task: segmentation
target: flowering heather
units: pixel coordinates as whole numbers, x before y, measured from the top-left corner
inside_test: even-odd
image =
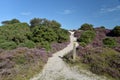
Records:
[[[14,77],[15,73],[16,74],[20,75],[20,73],[25,69],[25,71],[27,66],[29,70],[30,69],[32,68],[33,70],[35,65],[36,67],[37,65],[41,66],[41,70],[43,66],[48,60],[48,58],[52,56],[52,54],[66,47],[69,43],[70,42],[65,42],[63,43],[53,43],[51,46],[51,51],[47,52],[49,51],[47,51],[43,48],[38,49],[36,48],[30,49],[26,47],[22,47],[12,50],[5,51],[1,49],[0,52],[0,78],[3,79],[5,78],[5,80],[8,80],[4,77],[10,77],[8,78],[9,80],[12,75]],[[18,68],[16,66],[22,67],[17,69]],[[21,74],[22,76],[24,74],[25,76],[24,72],[23,74]],[[39,64],[37,63],[42,62]],[[23,69],[21,70],[18,69]]]

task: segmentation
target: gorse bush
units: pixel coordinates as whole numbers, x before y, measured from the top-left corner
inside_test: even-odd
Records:
[[[57,37],[56,33],[55,32],[52,28],[50,28],[43,26],[39,27],[38,25],[38,27],[34,27],[32,31],[33,33],[33,41],[35,42],[39,42],[46,41],[51,42],[56,41]]]
[[[16,24],[11,24],[0,27],[0,35],[5,37],[6,40],[13,41],[17,43],[17,44],[23,42],[29,38],[27,37],[31,36],[28,34],[31,34],[30,28],[29,28],[28,24],[24,23],[14,23]]]
[[[9,48],[10,47],[6,43],[10,42],[14,42],[16,45],[16,47],[27,47],[29,48],[40,47],[38,48],[42,47],[47,48],[45,49],[50,50],[50,47],[51,43],[55,42],[59,43],[64,42],[69,40],[69,35],[68,31],[61,28],[60,29],[61,25],[61,24],[54,20],[51,21],[46,19],[35,18],[30,21],[31,26],[30,24],[30,26],[26,23],[22,23],[18,20],[17,19],[7,20],[9,21],[4,21],[2,22],[3,26],[0,27],[0,43],[4,43],[0,45],[3,45],[3,47],[1,46],[0,48],[7,49],[6,46]],[[14,49],[12,48],[11,48],[9,49]]]
[[[88,31],[90,30],[83,32],[78,40],[78,43],[79,41],[82,45],[86,46],[85,45],[91,42],[93,41],[91,40],[93,40],[95,36],[95,32],[93,31]]]
[[[22,47],[34,48],[36,44],[32,41],[31,40],[27,40],[23,43],[21,43],[17,46]]]
[[[117,41],[113,38],[106,38],[102,40],[104,41],[103,42],[105,46],[110,47],[115,47],[117,45]]]
[[[18,46],[17,45],[16,43],[12,41],[8,42],[6,41],[7,42],[0,43],[0,48],[5,49],[14,49]]]

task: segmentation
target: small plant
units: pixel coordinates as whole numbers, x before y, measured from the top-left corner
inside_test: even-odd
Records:
[[[41,43],[41,44],[48,52],[51,48],[50,43],[46,41],[46,42]]]
[[[25,55],[22,54],[18,56],[13,59],[13,62],[14,60],[16,64],[20,65],[25,63],[26,61]]]
[[[17,46],[19,47],[23,47],[34,48],[36,44],[32,41],[31,40],[27,40],[23,43],[21,43]]]
[[[16,43],[11,41],[12,42],[6,42],[0,43],[0,48],[5,49],[9,49],[7,50],[11,49],[15,49],[17,46],[17,44]]]
[[[117,43],[115,39],[113,38],[107,38],[103,39],[103,42],[105,46],[109,47],[113,47],[117,45]]]

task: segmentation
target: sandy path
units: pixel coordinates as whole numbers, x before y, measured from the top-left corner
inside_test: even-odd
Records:
[[[71,41],[69,45],[67,47],[60,51],[54,54],[53,55],[51,58],[50,57],[42,72],[34,77],[35,78],[29,79],[32,80],[106,80],[104,79],[100,79],[100,77],[96,76],[93,74],[92,75],[86,72],[84,75],[84,70],[81,74],[74,70],[71,70],[59,56],[61,56],[61,57],[72,50],[73,48],[73,42],[76,41],[76,38],[74,37],[72,32],[71,31],[71,35],[70,37]],[[76,45],[78,46],[77,42]]]

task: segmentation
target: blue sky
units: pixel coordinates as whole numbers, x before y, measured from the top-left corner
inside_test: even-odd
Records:
[[[30,20],[35,17],[40,18],[46,18],[50,20],[55,20],[61,23],[63,28],[68,29],[76,29],[80,27],[83,23],[89,23],[94,25],[94,27],[105,26],[108,28],[112,28],[117,25],[120,25],[120,0],[0,0],[0,22],[5,20],[9,20],[15,18],[19,19],[22,22],[28,22],[28,24]]]

